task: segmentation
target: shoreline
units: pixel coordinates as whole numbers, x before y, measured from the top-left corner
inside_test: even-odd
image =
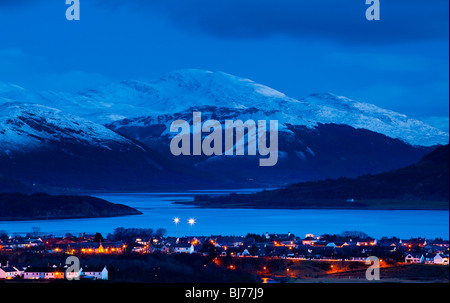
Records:
[[[32,218],[27,219],[25,218],[5,218],[7,219],[0,218],[0,222],[8,222],[29,221],[46,221],[63,220],[84,219],[93,219],[120,217],[128,216],[143,215],[143,213],[139,211],[139,213],[120,214],[107,216],[95,216],[89,217],[91,216],[77,217],[56,217],[46,218],[48,217]]]
[[[256,193],[261,192],[265,190],[273,190],[280,189],[277,187],[257,187],[253,188],[245,187],[240,188],[200,188],[174,189],[170,188],[166,189],[130,190],[111,190],[103,189],[99,190],[77,189],[60,190],[58,189],[49,190],[52,194],[57,195],[86,195],[109,194],[163,194],[186,193],[203,193],[207,194],[210,192],[223,192],[223,195],[225,195],[236,192],[243,192],[250,191]]]
[[[300,210],[304,209],[311,210],[365,210],[369,211],[376,210],[383,210],[387,211],[406,210],[429,211],[448,211],[450,210],[449,206],[435,207],[408,207],[382,206],[378,207],[369,205],[364,207],[365,206],[345,206],[341,207],[333,206],[306,206],[302,205],[296,206],[290,206],[282,205],[278,206],[274,205],[269,206],[263,205],[259,205],[245,204],[239,205],[235,204],[229,205],[225,205],[200,203],[196,202],[175,201],[171,204],[190,205],[200,208],[228,209],[269,209]],[[440,201],[437,203],[441,203]]]

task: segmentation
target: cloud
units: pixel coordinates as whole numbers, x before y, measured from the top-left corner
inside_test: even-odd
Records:
[[[131,0],[124,4],[117,0],[111,4],[116,7],[127,6],[134,6],[140,13],[143,9],[148,9],[166,18],[174,25],[185,30],[201,31],[216,36],[228,38],[256,38],[274,35],[287,35],[296,38],[327,39],[347,43],[362,43],[366,44],[406,42],[427,39],[443,39],[448,38],[448,0],[430,0],[426,1],[414,0],[397,0],[381,1],[381,21],[368,21],[365,17],[365,12],[368,7],[363,0],[347,0],[343,1],[331,0],[183,0],[154,0],[150,1],[140,0]]]
[[[261,38],[270,36],[285,35],[299,39],[332,40],[343,43],[360,44],[386,44],[435,39],[448,39],[449,31],[449,0],[380,0],[381,14],[381,21],[368,21],[365,17],[366,9],[370,6],[365,4],[366,0],[150,0],[111,0],[107,1],[95,0],[82,5],[83,9],[95,14],[93,4],[102,10],[130,8],[135,14],[146,15],[150,18],[164,18],[177,28],[187,31],[200,32],[222,38],[238,39]],[[42,1],[20,0],[0,0],[0,7],[26,8],[35,5],[41,5]],[[54,1],[44,1],[58,7],[65,4],[63,0],[58,5]]]

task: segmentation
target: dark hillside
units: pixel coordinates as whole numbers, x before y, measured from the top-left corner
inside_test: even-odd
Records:
[[[56,196],[40,193],[30,195],[15,193],[0,193],[0,220],[6,221],[17,220],[30,220],[80,218],[109,217],[127,215],[133,215],[142,214],[138,210],[121,204],[114,204],[102,199],[86,196],[68,196],[66,195]]]

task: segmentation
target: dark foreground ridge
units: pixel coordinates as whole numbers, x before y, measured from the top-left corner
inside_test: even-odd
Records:
[[[222,196],[217,197],[197,196],[194,204],[206,207],[235,207],[258,208],[337,208],[390,209],[449,209],[449,145],[445,145],[426,155],[416,164],[403,168],[375,175],[364,175],[353,179],[349,178],[329,179],[323,181],[294,184],[281,189],[261,192],[255,194]]]
[[[30,195],[15,193],[0,193],[0,220],[4,221],[23,220],[61,219],[80,218],[111,217],[118,216],[143,214],[139,211],[126,205],[111,203],[103,199],[87,196],[62,195],[58,196],[54,196],[42,193],[38,193]]]

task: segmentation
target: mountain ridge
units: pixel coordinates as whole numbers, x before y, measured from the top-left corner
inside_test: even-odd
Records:
[[[448,143],[448,134],[419,121],[393,111],[380,108],[372,104],[359,102],[329,93],[313,94],[301,99],[295,99],[271,88],[248,79],[239,77],[222,72],[215,72],[193,69],[185,69],[171,72],[156,80],[146,82],[134,80],[117,81],[97,88],[86,89],[74,94],[50,92],[31,93],[28,98],[21,87],[16,95],[25,99],[69,112],[101,124],[105,124],[124,119],[161,115],[184,111],[191,107],[212,106],[219,108],[255,108],[272,114],[262,115],[269,119],[277,119],[285,123],[314,127],[319,123],[345,124],[358,128],[363,128],[384,134],[391,137],[400,139],[413,145],[429,146]],[[0,92],[0,102],[14,98],[15,94],[10,93],[5,96]],[[343,115],[342,104],[346,104],[347,112]]]
[[[119,81],[103,86],[84,90],[74,94],[59,92],[31,92],[19,86],[0,84],[0,174],[26,184],[75,188],[130,190],[140,190],[194,187],[275,187],[297,182],[339,177],[352,177],[394,169],[414,163],[441,143],[448,143],[448,134],[419,121],[398,113],[329,93],[316,94],[300,99],[291,98],[280,92],[251,80],[220,72],[190,69],[171,72],[156,80],[147,82],[132,80]],[[192,121],[192,111],[201,111],[203,119],[215,119],[223,123],[225,119],[279,120],[279,160],[275,168],[268,169],[259,167],[256,157],[247,156],[175,157],[170,153],[169,144],[175,134],[169,131],[171,122],[177,119]],[[12,185],[13,181],[3,181]]]

